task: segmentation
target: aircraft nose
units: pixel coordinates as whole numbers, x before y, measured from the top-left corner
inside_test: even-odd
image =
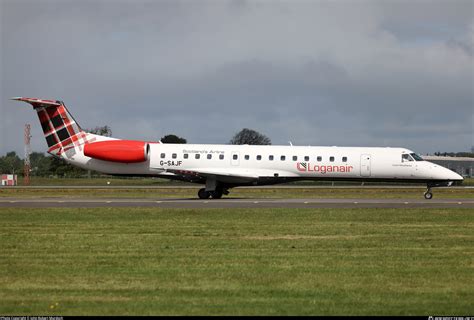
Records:
[[[448,181],[462,181],[464,180],[462,176],[452,170],[434,163],[429,163],[428,161],[429,164],[431,175],[430,175],[432,179]]]
[[[465,179],[462,176],[455,172],[451,171],[452,178],[451,176],[450,180],[458,181],[462,181]]]
[[[443,174],[444,178],[442,179],[453,181],[462,181],[464,180],[462,176],[455,172],[449,169],[445,168],[441,168],[444,169]]]

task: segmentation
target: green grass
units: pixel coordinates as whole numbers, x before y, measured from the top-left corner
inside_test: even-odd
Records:
[[[236,188],[230,190],[230,195],[224,198],[321,198],[348,198],[417,199],[423,198],[423,193],[427,189],[423,187],[417,188],[381,188],[361,187],[339,188],[263,188],[253,187],[255,188]],[[197,192],[201,185],[194,188],[145,188],[141,189],[131,188],[126,188],[118,189],[107,187],[96,189],[74,189],[65,187],[57,189],[42,189],[0,188],[0,199],[7,197],[30,198],[55,198],[59,197],[66,198],[139,198],[150,199],[173,198],[197,198]],[[474,198],[474,189],[452,188],[435,188],[433,191],[435,199],[449,198],[453,199],[458,198]]]
[[[31,177],[30,182],[30,186],[107,186],[109,181],[111,186],[131,186],[176,185],[184,185],[184,183],[179,181],[171,181],[166,179],[152,178],[122,178],[109,176],[111,177],[91,178],[53,178],[35,177]],[[19,177],[18,180],[18,185],[23,187],[24,183],[23,178]]]
[[[474,314],[474,282],[474,217],[470,209],[319,209],[210,209],[206,210],[126,208],[84,209],[17,209],[0,209],[0,314],[43,315],[313,315],[438,315]]]

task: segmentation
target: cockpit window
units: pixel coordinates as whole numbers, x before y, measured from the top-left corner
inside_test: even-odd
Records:
[[[424,161],[424,159],[419,155],[415,153],[411,153],[410,155],[416,160],[414,161]]]
[[[402,162],[413,161],[415,160],[408,154],[402,154]]]

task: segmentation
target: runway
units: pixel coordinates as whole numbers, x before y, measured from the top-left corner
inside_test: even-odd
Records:
[[[216,208],[474,208],[474,199],[433,199],[429,200],[421,199],[310,199],[242,199],[234,198],[202,200],[198,199],[135,199],[113,198],[108,199],[86,198],[75,199],[61,198],[36,199],[26,198],[0,198],[0,208],[93,208],[116,207],[141,207],[148,208],[152,207],[163,208],[193,208],[197,209]]]

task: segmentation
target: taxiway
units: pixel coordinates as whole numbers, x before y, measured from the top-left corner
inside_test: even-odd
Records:
[[[232,198],[203,200],[197,199],[172,199],[168,198],[158,199],[136,199],[112,198],[108,199],[88,198],[82,198],[78,199],[70,198],[43,198],[39,199],[25,198],[0,198],[0,208],[89,208],[112,207],[148,207],[171,208],[194,208],[198,209],[213,208],[474,208],[474,199],[434,199],[430,200],[420,199],[370,199],[366,198],[356,199],[247,199]]]

